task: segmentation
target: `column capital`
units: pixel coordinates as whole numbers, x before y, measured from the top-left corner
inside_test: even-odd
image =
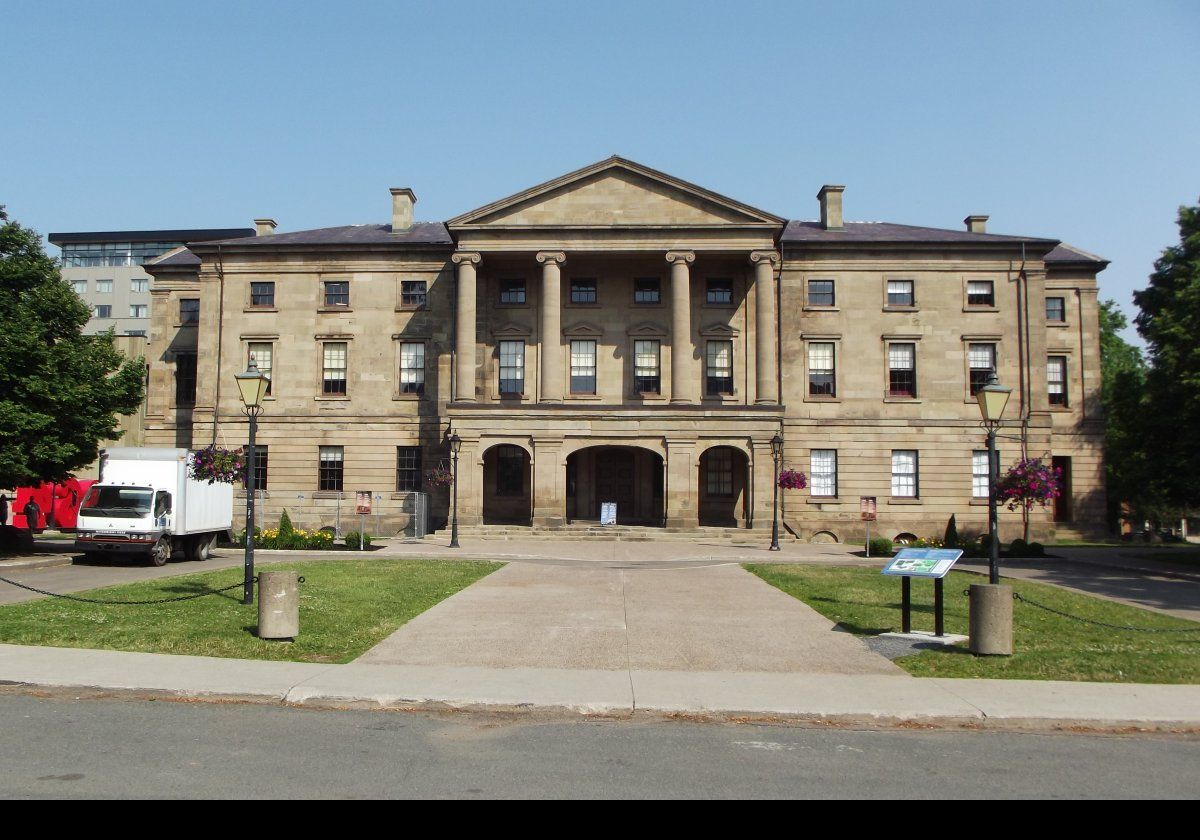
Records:
[[[462,251],[453,253],[451,259],[456,264],[468,263],[474,265],[481,263],[482,259],[482,255],[478,252],[473,252]]]
[[[757,265],[764,262],[767,262],[772,265],[778,265],[780,261],[780,256],[778,252],[774,251],[767,251],[752,251],[749,256],[750,263]]]
[[[693,263],[695,259],[695,253],[692,251],[668,251],[665,256],[667,262],[673,264],[679,261],[689,265]]]
[[[537,262],[542,264],[551,263],[560,265],[566,262],[566,253],[559,251],[543,251],[537,252],[536,257]]]

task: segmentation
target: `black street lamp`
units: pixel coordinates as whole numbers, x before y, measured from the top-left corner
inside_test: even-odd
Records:
[[[459,548],[457,511],[458,497],[458,458],[462,443],[461,438],[454,432],[449,439],[450,448],[452,453],[452,473],[453,493],[451,527],[451,540],[449,548]]]
[[[246,475],[247,500],[246,511],[246,533],[244,571],[243,604],[253,604],[254,556],[255,473],[256,462],[255,443],[258,416],[262,411],[262,401],[267,392],[270,380],[265,374],[257,369],[255,362],[251,357],[247,370],[235,376],[243,406],[243,412],[248,416],[249,422]]]
[[[1003,413],[1013,389],[999,385],[994,369],[990,375],[988,382],[977,390],[977,399],[983,419],[983,425],[987,431],[989,516],[989,584],[999,584],[999,553],[998,508],[995,490],[999,480],[999,460],[996,445],[996,437]]]
[[[778,508],[779,490],[779,479],[780,467],[783,455],[783,446],[784,442],[782,436],[777,432],[771,440],[772,451],[774,466],[773,497],[773,512],[772,537],[769,551],[780,551],[779,538],[779,512]]]

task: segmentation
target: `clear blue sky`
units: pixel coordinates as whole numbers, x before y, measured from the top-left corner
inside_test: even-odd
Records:
[[[413,186],[420,219],[441,220],[616,153],[789,218],[814,218],[820,184],[845,183],[847,218],[958,228],[967,213],[991,214],[991,231],[1056,237],[1114,260],[1102,278],[1102,296],[1118,298],[1128,311],[1162,247],[1177,241],[1176,207],[1200,198],[1200,3],[781,2],[312,3],[240,2],[69,3],[9,1],[0,24],[0,72],[7,101],[0,130],[0,198],[14,218],[41,231],[248,225],[255,216],[273,216],[283,230],[389,220],[388,186]]]

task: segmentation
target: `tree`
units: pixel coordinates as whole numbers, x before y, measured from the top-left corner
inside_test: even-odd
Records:
[[[0,204],[0,487],[18,487],[44,481],[60,481],[98,458],[99,441],[119,438],[116,414],[133,414],[143,400],[144,359],[126,360],[113,344],[112,333],[86,336],[82,331],[90,312],[63,277],[55,261],[45,254],[38,234],[10,220]]]
[[[1149,467],[1143,426],[1147,409],[1146,383],[1147,367],[1141,350],[1123,339],[1120,334],[1128,325],[1128,320],[1115,301],[1109,300],[1100,304],[1100,352],[1103,402],[1105,410],[1105,463],[1109,521],[1116,525],[1125,507],[1131,516],[1142,518],[1156,508],[1153,478]]]
[[[1147,377],[1147,400],[1140,426],[1154,470],[1154,489],[1165,508],[1177,512],[1200,507],[1200,330],[1200,205],[1180,207],[1178,217],[1180,244],[1166,248],[1157,261],[1148,288],[1134,293],[1134,299],[1141,311],[1134,322],[1149,348],[1150,368]]]

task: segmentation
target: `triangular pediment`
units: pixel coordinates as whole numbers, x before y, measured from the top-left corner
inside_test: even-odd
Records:
[[[531,329],[526,326],[510,322],[494,329],[492,334],[496,338],[519,338],[531,336]]]
[[[583,339],[590,338],[601,338],[603,335],[603,330],[596,325],[585,322],[579,322],[562,330],[562,335],[566,337]]]
[[[713,323],[702,328],[699,332],[701,336],[708,338],[721,339],[721,338],[730,339],[737,337],[740,331],[728,324],[720,323]]]
[[[773,227],[783,224],[783,219],[633,162],[614,157],[452,219],[448,224],[452,228],[574,228],[597,227],[684,228],[732,226],[739,227]]]
[[[634,337],[654,338],[657,337],[666,337],[668,333],[665,327],[649,322],[643,322],[627,329],[627,335]]]

